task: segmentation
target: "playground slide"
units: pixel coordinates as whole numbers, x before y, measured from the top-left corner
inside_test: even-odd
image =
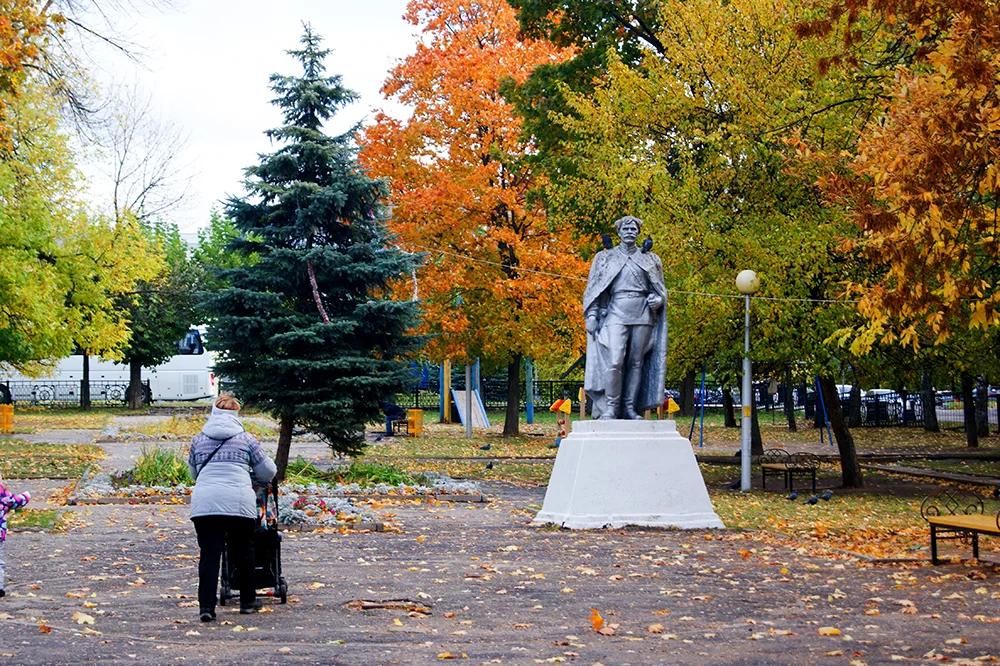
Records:
[[[473,390],[472,401],[472,427],[488,429],[491,427],[485,409],[484,405],[477,390]],[[466,392],[462,390],[451,389],[453,403],[457,409],[462,424],[466,425]]]

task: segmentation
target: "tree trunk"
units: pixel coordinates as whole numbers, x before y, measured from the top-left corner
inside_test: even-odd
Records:
[[[934,390],[932,384],[930,373],[925,364],[921,369],[921,391],[920,395],[923,417],[923,427],[926,432],[938,432],[940,431],[936,410],[936,402]]]
[[[849,394],[850,406],[848,422],[849,427],[862,427],[861,404],[861,390],[859,384],[854,384]]]
[[[732,392],[731,388],[727,386],[722,389],[724,420],[724,426],[728,428],[737,428],[737,423],[734,414],[734,405]]]
[[[840,405],[838,392],[834,379],[828,376],[820,376],[819,381],[830,425],[837,442],[842,468],[842,485],[846,488],[864,488],[864,482],[853,438],[846,422]]]
[[[87,410],[91,408],[90,381],[90,369],[89,354],[84,351],[83,356],[82,375],[80,391],[80,405],[82,409]]]
[[[974,380],[972,376],[965,373],[961,374],[961,381],[963,400],[963,406],[964,428],[966,433],[967,445],[970,448],[978,448],[978,429],[976,423],[976,411],[974,393],[973,389],[974,385]]]
[[[686,417],[693,417],[695,413],[695,380],[696,374],[693,370],[685,375],[682,382],[681,391],[681,410],[680,415]]]
[[[136,360],[129,361],[129,385],[127,393],[128,405],[128,409],[143,409],[143,395],[141,377],[142,364]]]
[[[751,393],[752,404],[751,417],[751,456],[757,456],[763,453],[763,446],[758,417],[758,413],[754,390]]]
[[[291,439],[294,426],[294,418],[292,414],[288,413],[283,413],[280,418],[280,427],[276,453],[275,462],[277,469],[276,479],[279,483],[284,480],[289,458]]]
[[[792,384],[792,377],[791,368],[786,368],[784,379],[784,408],[787,424],[790,432],[797,432],[797,427],[794,396],[794,388]]]
[[[979,375],[976,379],[977,388],[975,401],[976,407],[976,420],[978,433],[979,437],[988,437],[990,433],[989,428],[988,405],[988,384],[985,377]]]
[[[515,437],[519,435],[520,404],[521,390],[520,371],[523,355],[519,353],[514,355],[508,365],[507,390],[507,401],[503,437]]]

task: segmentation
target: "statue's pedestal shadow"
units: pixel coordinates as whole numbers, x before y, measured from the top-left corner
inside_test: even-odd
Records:
[[[677,432],[675,421],[590,420],[573,422],[572,434],[561,441],[542,509],[535,518],[534,523],[551,523],[573,529],[616,528],[631,525],[651,527],[702,528],[725,528],[714,511],[690,442]]]

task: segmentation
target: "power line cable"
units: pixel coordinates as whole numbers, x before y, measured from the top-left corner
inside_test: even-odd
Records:
[[[753,299],[777,302],[789,302],[833,304],[851,304],[858,303],[858,300],[844,299],[821,299],[754,296]],[[497,262],[473,257],[459,253],[408,243],[412,247],[425,251],[453,257],[473,262],[505,268],[510,265]],[[683,295],[720,298],[743,299],[743,294],[725,294],[695,291],[688,291],[673,289],[667,289],[668,293]],[[586,278],[526,268],[517,266],[516,271],[536,274],[563,279],[586,282]]]

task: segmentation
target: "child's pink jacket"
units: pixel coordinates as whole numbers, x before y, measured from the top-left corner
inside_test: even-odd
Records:
[[[26,492],[22,494],[16,495],[9,492],[0,483],[0,542],[5,541],[7,532],[7,515],[9,511],[23,507],[30,501],[30,493]]]

